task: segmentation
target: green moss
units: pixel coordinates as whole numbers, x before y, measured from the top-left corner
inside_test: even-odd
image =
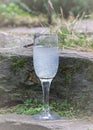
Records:
[[[0,94],[1,96],[4,92],[5,94],[5,91],[3,87],[0,87]]]
[[[5,60],[3,59],[7,58],[1,55],[0,57],[0,61]]]
[[[78,96],[78,94],[72,92],[74,91],[77,92],[75,91],[79,91],[79,95],[83,86],[84,89],[86,86],[88,87],[87,85],[83,84],[83,80],[81,80],[84,79],[85,79],[85,81],[89,80],[93,81],[93,73],[90,71],[93,70],[93,65],[92,61],[86,59],[72,58],[61,58],[60,61],[59,69],[56,79],[58,80],[55,80],[53,86],[54,84],[55,89],[54,87],[55,93],[56,93],[58,97],[62,97],[64,100],[64,98],[69,102],[73,102],[73,100],[74,96]],[[76,87],[78,88],[75,88],[75,83],[76,83]],[[77,82],[80,81],[80,84]],[[81,79],[80,78],[80,77],[83,78]],[[78,83],[79,86],[77,86]],[[82,99],[85,100],[85,98]],[[84,93],[83,94],[84,96]]]
[[[28,58],[15,57],[11,57],[13,58],[10,58],[11,64],[11,68],[12,72],[18,75],[20,75],[20,71],[23,70],[24,70],[24,74],[22,75],[25,75],[24,80],[25,83],[30,81],[37,84],[38,82],[39,84],[39,80],[36,75],[33,67],[32,62],[30,65],[31,65],[30,69],[26,67],[29,66],[29,60]],[[27,86],[26,83],[24,86],[28,87]]]
[[[15,57],[11,58],[11,60],[12,64],[11,62],[11,68],[13,72],[17,72],[21,69],[27,64],[28,60],[27,59],[17,58],[19,57]]]
[[[59,72],[59,74],[63,74],[67,76],[67,77],[64,78],[67,80],[68,80],[72,77],[70,76],[76,73],[82,73],[86,67],[87,69],[90,68],[91,64],[92,66],[92,62],[90,60],[82,59],[73,58],[71,59],[72,58],[67,58],[67,59],[60,61]],[[62,61],[64,60],[65,61],[64,62]]]

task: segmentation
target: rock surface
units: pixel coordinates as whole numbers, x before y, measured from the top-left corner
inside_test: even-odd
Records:
[[[73,28],[76,32],[81,33],[86,33],[90,35],[92,35],[93,33],[93,28],[90,27],[93,26],[93,20],[89,19],[85,20],[80,21],[82,20],[78,21],[74,26],[73,24]]]
[[[33,120],[31,116],[20,115],[14,114],[7,114],[3,115],[0,115],[0,129],[5,130],[37,130],[35,129],[42,130],[93,130],[93,123],[88,121],[76,119],[70,120],[63,118],[59,120],[56,120],[52,121],[54,120],[50,121],[52,120],[39,121]]]
[[[33,42],[32,38],[28,36],[24,37],[25,36],[21,36],[21,39],[18,35],[20,34],[13,34],[12,38],[11,35],[8,31],[7,34],[3,33],[0,33],[1,40],[0,43],[1,46],[0,51],[0,102],[0,106],[13,105],[17,103],[21,103],[26,99],[31,97],[32,98],[42,99],[42,92],[41,88],[40,83],[34,72],[32,56],[32,46],[30,47],[24,47],[24,45],[28,45],[28,44]],[[71,50],[60,50],[60,63],[59,67],[58,72],[52,83],[50,97],[53,97],[53,100],[55,100],[54,97],[59,99],[63,101],[65,99],[72,104],[77,108],[84,111],[85,113],[89,113],[89,114],[93,112],[93,95],[92,97],[93,91],[93,54],[88,52],[83,52]],[[14,45],[10,44],[14,43]]]

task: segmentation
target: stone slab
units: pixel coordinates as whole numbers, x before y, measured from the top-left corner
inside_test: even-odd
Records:
[[[86,120],[76,119],[70,119],[62,118],[59,120],[45,120],[41,121],[35,120],[32,119],[31,115],[18,115],[14,113],[15,114],[10,114],[0,115],[0,130],[37,130],[35,129],[40,130],[93,130],[93,123]]]
[[[0,54],[1,58],[0,63],[0,99],[1,99],[0,103],[6,103],[3,105],[9,104],[10,102],[14,103],[15,100],[15,102],[19,102],[18,98],[19,99],[23,101],[23,97],[27,97],[28,94],[28,98],[37,97],[35,96],[30,97],[33,89],[33,88],[38,87],[34,90],[34,92],[37,96],[38,94],[37,99],[41,97],[41,91],[37,91],[39,90],[37,88],[41,88],[39,82],[38,82],[34,73],[32,58],[32,54],[33,46],[25,47],[23,46],[26,45],[30,44],[34,41],[33,40],[30,36],[30,29],[28,30],[29,34],[28,37],[24,37],[23,33],[24,34],[28,33],[27,32],[27,30],[23,29],[21,29],[19,34],[15,28],[14,35],[12,31],[8,32],[0,32],[1,41],[0,42],[1,46],[0,47]],[[93,113],[93,66],[93,52],[84,52],[76,50],[62,50],[64,49],[60,50],[60,61],[59,70],[56,77],[55,78],[51,87],[51,92],[54,92],[54,95],[50,94],[54,97],[58,96],[60,100],[63,101],[63,98],[73,102],[71,103],[83,110],[85,110],[85,113],[89,113],[91,112]],[[24,63],[25,59],[27,59],[27,62],[23,68],[20,68],[20,71],[19,70],[16,66],[20,66],[20,62],[16,62],[16,61],[20,61]],[[30,88],[27,92],[29,91],[29,94],[24,93],[27,89],[25,88]],[[16,71],[11,70],[16,68]],[[21,33],[22,35],[21,37],[19,36]],[[4,44],[5,46],[2,45]],[[24,89],[23,88],[24,85]]]

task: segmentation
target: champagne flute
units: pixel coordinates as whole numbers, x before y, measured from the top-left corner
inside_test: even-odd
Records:
[[[39,120],[44,120],[42,119],[46,120],[51,119],[49,120],[55,119],[59,119],[60,117],[59,115],[53,114],[50,112],[49,103],[49,92],[51,83],[57,72],[59,63],[59,59],[58,44],[58,38],[56,34],[37,34],[34,36],[34,40],[33,55],[33,59],[34,69],[36,74],[40,80],[42,86],[43,96],[43,111],[39,114],[33,115],[33,118]]]

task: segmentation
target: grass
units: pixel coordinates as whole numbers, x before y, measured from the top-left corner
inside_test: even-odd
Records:
[[[48,26],[50,27],[50,32],[53,33],[57,33],[59,37],[59,44],[60,48],[74,49],[84,51],[93,51],[93,37],[88,35],[86,32],[82,33],[76,33],[74,29],[73,29],[75,24],[76,24],[87,16],[84,15],[84,13],[80,18],[79,14],[75,19],[74,17],[68,20],[68,21],[63,18],[64,17],[60,18],[56,15],[57,14],[53,15],[53,25],[49,26],[48,23],[47,24],[47,19],[44,15],[40,14],[38,17],[32,14],[31,12],[29,13],[25,11],[16,4],[15,3],[11,3],[7,5],[4,4],[0,4],[0,24],[2,25],[19,26],[25,26],[29,27],[36,26],[40,26],[44,27]],[[62,14],[61,14],[62,16],[64,15]]]
[[[67,22],[67,20],[63,20],[63,22],[60,18],[59,21],[56,27],[54,28],[55,27],[51,27],[51,30],[58,34],[59,38],[59,44],[60,48],[64,48],[73,49],[84,51],[93,51],[93,36],[89,34],[88,35],[87,28],[86,26],[86,31],[81,33],[78,33],[75,29],[74,27],[78,26],[78,24],[87,16],[83,16],[79,18],[78,19],[78,15],[77,17],[72,19],[71,21],[70,18]]]
[[[42,103],[35,99],[34,100],[32,99],[28,99],[22,104],[20,104],[10,108],[5,108],[1,109],[3,108],[0,109],[0,113],[12,113],[16,112],[18,114],[24,114],[31,115],[41,112],[43,107],[42,104]],[[59,101],[53,102],[50,103],[50,108],[52,112],[56,112],[58,114],[63,117],[67,117],[72,118],[77,116],[77,112],[74,108],[74,107],[70,105],[67,101],[67,100],[62,101],[64,102]]]
[[[88,35],[85,31],[85,33],[77,33],[74,31],[69,29],[65,26],[64,26],[60,28],[57,33],[58,33],[59,39],[59,44],[60,48],[65,48],[74,49],[78,50],[77,49],[84,51],[92,51],[93,49],[93,37]]]

